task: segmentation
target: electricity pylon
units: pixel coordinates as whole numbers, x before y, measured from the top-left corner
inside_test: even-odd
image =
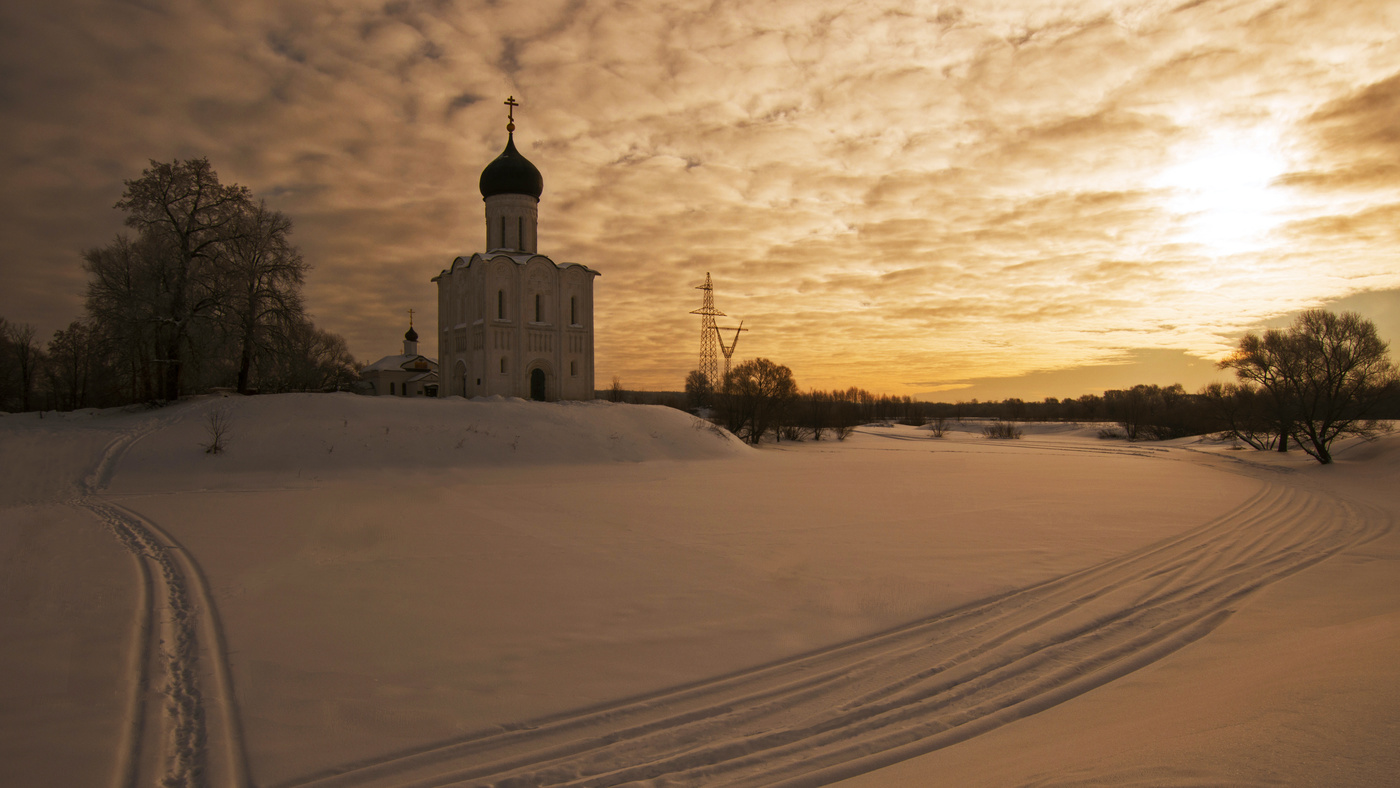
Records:
[[[724,378],[721,380],[727,380],[730,370],[732,356],[736,348],[740,333],[749,330],[743,327],[743,320],[738,327],[715,327],[715,333],[717,338],[725,361],[724,368]],[[733,340],[726,345],[722,333],[720,333],[726,331],[733,331],[734,335]]]
[[[716,342],[718,331],[714,318],[726,314],[714,308],[713,288],[709,272],[707,272],[704,284],[695,288],[703,291],[702,308],[690,312],[702,316],[699,370],[706,378],[711,390],[717,390],[721,382],[718,373],[718,362],[716,350]]]

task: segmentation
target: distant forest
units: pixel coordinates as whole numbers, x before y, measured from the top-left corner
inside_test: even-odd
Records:
[[[1017,438],[1021,421],[1101,423],[1100,437],[1133,440],[1165,440],[1196,435],[1218,434],[1261,450],[1300,449],[1321,463],[1331,463],[1330,444],[1345,435],[1372,437],[1391,428],[1385,421],[1400,419],[1400,376],[1372,322],[1356,314],[1308,310],[1289,327],[1243,336],[1236,351],[1221,362],[1221,368],[1234,370],[1236,383],[1212,384],[1192,394],[1179,385],[1144,384],[1066,399],[935,402],[872,393],[863,389],[799,391],[789,368],[762,358],[744,362],[725,375],[716,388],[698,369],[688,374],[684,392],[636,392],[624,390],[619,379],[597,395],[615,401],[667,405],[700,414],[747,441],[844,439],[856,425],[896,422],[925,428],[940,438],[949,422],[977,419],[994,421],[983,430],[989,438]]]

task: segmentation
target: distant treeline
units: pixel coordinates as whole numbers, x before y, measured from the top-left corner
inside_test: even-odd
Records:
[[[876,423],[898,423],[922,427],[940,419],[957,422],[965,420],[1000,420],[1018,422],[1104,423],[1116,427],[1123,437],[1134,440],[1157,440],[1230,431],[1238,406],[1221,387],[1209,387],[1197,393],[1189,393],[1179,384],[1163,387],[1144,383],[1125,390],[1114,390],[1072,398],[1027,401],[1017,398],[989,401],[928,402],[905,396],[879,395],[859,388],[831,391],[805,391],[794,396],[780,421],[786,434],[770,433],[770,437],[817,438],[837,435],[839,427]],[[633,403],[663,405],[692,412],[699,410],[698,404],[684,392],[622,390],[597,391],[600,398]],[[1400,392],[1391,391],[1372,414],[1377,419],[1400,420]]]
[[[1287,450],[1292,443],[1322,463],[1331,462],[1330,443],[1343,435],[1373,436],[1387,429],[1383,421],[1400,419],[1400,377],[1372,323],[1356,314],[1310,310],[1301,314],[1292,326],[1244,336],[1237,351],[1222,361],[1221,367],[1234,370],[1238,382],[1210,385],[1192,394],[1179,385],[1146,384],[1068,399],[926,402],[907,396],[878,395],[860,388],[800,391],[789,368],[761,357],[738,365],[715,388],[699,369],[688,374],[684,392],[629,392],[616,377],[611,388],[597,394],[610,400],[667,405],[702,415],[755,445],[771,434],[774,440],[844,439],[855,426],[874,422],[897,422],[917,426],[931,425],[938,436],[948,422],[968,419],[995,420],[985,432],[989,437],[1018,437],[1014,423],[1030,421],[1106,423],[1117,425],[1100,433],[1132,440],[1164,440],[1195,435],[1221,434],[1260,449]]]

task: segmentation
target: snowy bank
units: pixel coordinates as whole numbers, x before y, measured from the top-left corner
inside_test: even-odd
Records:
[[[609,779],[655,773],[679,785],[714,784],[713,774],[772,775],[875,766],[887,735],[948,746],[870,775],[874,785],[971,783],[994,757],[1002,784],[1086,774],[1100,782],[1231,782],[1249,748],[1216,747],[1207,766],[1183,771],[1173,741],[1150,738],[1157,720],[1198,738],[1227,718],[1252,746],[1284,731],[1344,730],[1351,749],[1385,764],[1376,738],[1392,717],[1399,627],[1394,479],[1400,439],[1344,447],[1334,467],[1204,443],[1133,444],[1095,439],[1092,426],[1034,428],[1014,442],[896,427],[864,427],[844,442],[785,443],[754,451],[674,410],[635,406],[298,395],[195,400],[164,409],[0,418],[3,608],[13,647],[0,655],[0,784],[108,784],[128,766],[153,783],[164,777],[163,735],[206,766],[213,784],[388,786],[468,774],[533,783],[579,770]],[[1306,666],[1324,659],[1342,684],[1364,677],[1374,691],[1317,714],[1275,714],[1271,699],[1244,695],[1234,710],[1213,710],[1210,697],[1291,680],[1305,710],[1339,687]],[[172,665],[197,678],[204,735],[180,735],[165,694]],[[1096,747],[1059,748],[1065,717],[1143,759],[1095,760]],[[227,454],[205,455],[207,414],[222,409],[232,423]],[[184,621],[199,645],[171,660],[162,653]],[[978,745],[1021,731],[1010,751],[1037,756],[999,759]],[[1228,679],[1267,663],[1276,678],[1253,684]],[[1305,609],[1306,633],[1290,633],[1285,612]],[[557,764],[544,754],[576,749],[580,739],[598,743]],[[1260,657],[1282,642],[1296,658]],[[1096,705],[1094,699],[1126,692],[1120,704]],[[945,770],[958,752],[984,753]],[[1271,710],[1252,729],[1250,710]]]

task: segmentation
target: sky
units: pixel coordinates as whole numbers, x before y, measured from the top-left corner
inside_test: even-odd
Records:
[[[1139,383],[1199,385],[1226,376],[1214,366],[1246,330],[1284,323],[1298,310],[1320,306],[1362,310],[1400,350],[1400,161],[1400,5],[1390,0],[1111,2],[724,0],[653,3],[547,1],[205,2],[54,0],[0,6],[0,317],[34,324],[43,338],[81,316],[85,283],[80,254],[125,231],[113,203],[150,162],[206,156],[225,183],[241,183],[294,221],[293,239],[313,267],[304,290],[316,324],[342,334],[362,362],[399,352],[411,308],[427,354],[436,354],[436,273],[485,245],[479,172],[505,146],[505,98],[518,99],[516,145],[543,173],[539,252],[601,271],[595,283],[597,386],[676,391],[698,362],[700,285],[709,272],[722,325],[744,325],[735,360],[763,356],[790,366],[801,388],[844,387],[939,400],[1066,397]]]

